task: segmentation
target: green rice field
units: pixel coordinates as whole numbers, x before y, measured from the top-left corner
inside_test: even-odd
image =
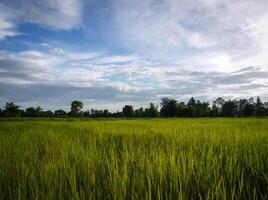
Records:
[[[117,200],[124,199],[128,200],[135,199],[235,199],[268,199],[268,119],[205,118],[201,119],[103,119],[96,120],[40,119],[0,120],[0,199],[90,199],[112,199]]]

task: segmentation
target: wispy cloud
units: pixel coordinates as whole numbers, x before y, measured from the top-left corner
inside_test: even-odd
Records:
[[[0,3],[0,40],[2,40],[6,38],[7,37],[14,36],[18,34],[16,30],[16,26],[14,22],[12,20],[13,17],[11,13],[12,13],[10,9],[7,7],[6,7]]]
[[[4,0],[0,2],[0,39],[4,39],[5,37],[17,35],[16,27],[21,23],[31,23],[39,25],[45,27],[53,29],[62,30],[69,30],[74,28],[78,28],[82,26],[83,4],[82,0],[67,0],[63,1],[59,0],[46,0],[42,1],[26,0]]]
[[[253,64],[248,58],[252,57],[256,62],[252,65],[258,65],[265,61],[267,64],[268,59],[261,55],[268,54],[267,31],[267,18],[268,2],[264,0],[255,0],[257,1],[243,0],[234,1],[228,0],[196,0],[190,1],[184,0],[180,1],[170,0],[159,0],[161,1],[148,0],[144,1],[138,0],[129,1],[125,0],[120,0],[115,2],[114,6],[115,14],[115,22],[118,27],[121,42],[129,48],[135,49],[138,52],[142,52],[164,58],[169,58],[173,60],[185,59],[190,60],[191,57],[199,57],[203,56],[203,60],[214,59],[213,54],[217,54],[219,59],[217,63],[211,63],[209,67],[213,70],[224,67],[226,63],[237,66],[239,65],[243,66]]]
[[[46,106],[59,105],[61,101],[63,105],[67,106],[72,99],[78,98],[90,103],[100,104],[101,105],[110,104],[110,108],[114,110],[126,103],[131,103],[137,106],[142,105],[150,101],[158,103],[161,97],[166,96],[171,96],[181,100],[186,100],[193,95],[205,100],[215,98],[218,96],[229,97],[242,97],[254,95],[261,95],[263,98],[268,99],[268,70],[264,67],[249,67],[238,70],[227,72],[209,71],[205,72],[201,70],[187,70],[172,66],[157,64],[154,61],[139,55],[110,55],[98,52],[80,52],[46,45],[42,51],[33,50],[29,51],[14,52],[2,51],[0,54],[0,75],[1,79],[0,84],[1,91],[0,96],[3,102],[14,99],[19,103],[34,102],[45,103]],[[59,54],[52,54],[52,49],[61,49]],[[74,59],[71,55],[78,55]],[[110,103],[114,101],[114,106]]]
[[[187,100],[191,95],[205,100],[220,96],[229,97],[243,97],[259,95],[268,100],[268,86],[268,2],[264,0],[189,0],[121,0],[91,4],[98,7],[85,7],[85,0],[46,0],[42,1],[26,0],[2,0],[0,4],[0,41],[9,45],[13,42],[8,38],[14,36],[15,44],[11,47],[0,49],[0,98],[2,102],[13,100],[21,104],[34,103],[41,103],[50,106],[66,105],[73,99],[81,99],[91,104],[106,105],[110,108],[115,109],[119,108],[125,103],[129,103],[139,106],[151,101],[156,103],[164,96],[171,96],[181,100]],[[21,48],[14,48],[18,41],[15,36],[22,33],[18,32],[20,25],[27,23],[35,24],[28,30],[31,36],[35,37],[38,33],[30,30],[36,28],[42,33],[47,33],[44,29],[39,30],[40,26],[50,30],[47,37],[32,40],[27,37],[29,46]],[[64,33],[73,33],[68,31],[83,26],[85,17],[95,19],[95,27],[98,31],[84,37],[86,33],[82,31],[80,35],[64,35],[62,41],[53,38],[54,34],[58,36]],[[90,9],[94,10],[90,16]],[[96,18],[101,15],[101,20]],[[103,9],[98,8],[103,5]],[[100,14],[105,9],[104,14]]]

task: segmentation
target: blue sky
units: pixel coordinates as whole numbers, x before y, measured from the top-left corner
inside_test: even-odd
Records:
[[[96,108],[108,108],[112,110],[118,110],[125,104],[132,104],[136,107],[145,106],[150,102],[159,103],[162,96],[169,96],[181,101],[186,101],[192,96],[209,101],[219,96],[226,98],[255,97],[260,95],[264,100],[268,100],[268,2],[264,0],[150,0],[120,0],[114,1],[102,0],[44,0],[40,1],[30,0],[0,0],[0,105],[12,100],[23,107],[41,105],[47,109],[62,108],[68,110],[71,100],[78,99],[84,101],[85,109]]]

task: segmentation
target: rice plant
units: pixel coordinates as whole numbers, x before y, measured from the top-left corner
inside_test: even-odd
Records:
[[[268,119],[210,119],[138,119],[122,120],[116,119],[104,120],[12,120],[0,121],[0,199],[124,199],[241,199],[268,199]]]

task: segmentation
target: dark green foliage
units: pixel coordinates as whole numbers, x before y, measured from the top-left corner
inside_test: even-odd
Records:
[[[122,112],[125,117],[134,117],[134,113],[133,106],[131,105],[125,105],[123,108]]]
[[[233,117],[235,116],[237,111],[237,107],[235,101],[232,101],[230,100],[226,102],[222,105],[222,110],[221,112],[222,116],[227,117]]]
[[[83,103],[81,101],[77,100],[76,100],[72,102],[71,105],[71,109],[70,116],[74,117],[78,117],[83,115],[82,114],[81,111],[83,107]]]
[[[4,114],[2,109],[0,107],[0,117],[4,117]]]
[[[76,100],[71,103],[71,110],[68,114],[63,110],[57,110],[53,113],[51,110],[45,111],[39,106],[35,108],[34,107],[30,107],[24,110],[20,110],[18,106],[12,102],[6,104],[4,111],[0,109],[0,117],[20,117],[18,116],[27,117],[57,117],[61,118],[70,117],[90,117],[95,118],[118,117],[134,117],[138,118],[145,117],[151,118],[156,117],[185,117],[189,118],[198,117],[251,117],[255,116],[259,117],[264,116],[268,116],[268,102],[262,103],[261,98],[257,96],[256,103],[253,98],[248,99],[230,100],[226,101],[220,97],[213,102],[211,107],[208,102],[202,102],[191,97],[187,103],[183,102],[179,102],[174,99],[165,97],[161,99],[160,107],[161,105],[160,111],[158,111],[158,106],[152,103],[146,108],[141,107],[134,110],[132,105],[125,105],[121,112],[111,112],[107,109],[102,110],[94,109],[83,111],[82,112],[83,104],[81,101]]]
[[[144,116],[147,117],[157,117],[158,115],[158,110],[157,106],[156,106],[152,103],[150,103],[149,108],[146,108],[144,112]]]
[[[91,109],[91,111],[86,111],[84,114],[85,117],[94,117],[92,118],[101,117],[111,117],[111,114],[108,110],[108,109],[101,110]]]
[[[57,110],[54,112],[54,116],[57,117],[63,118],[68,116],[66,112],[65,111],[60,109],[61,110]]]
[[[176,116],[177,108],[177,101],[174,99],[170,99],[166,97],[164,98],[162,98],[161,107],[160,112],[161,116],[166,117],[174,117]]]
[[[54,117],[54,113],[50,110],[46,110],[48,111],[43,111],[43,117]]]
[[[255,112],[255,106],[253,104],[247,103],[244,107],[243,112],[243,116],[250,117],[248,116],[253,116]]]
[[[257,97],[256,104],[256,116],[263,116],[264,114],[264,106],[262,102],[261,101],[260,97]]]
[[[29,117],[44,117],[45,115],[45,114],[40,106],[39,106],[35,108],[34,107],[30,107],[25,110],[24,115],[24,116]]]
[[[7,117],[17,117],[21,116],[21,111],[19,109],[20,106],[17,105],[12,102],[9,103],[8,101],[5,106],[4,115]]]

